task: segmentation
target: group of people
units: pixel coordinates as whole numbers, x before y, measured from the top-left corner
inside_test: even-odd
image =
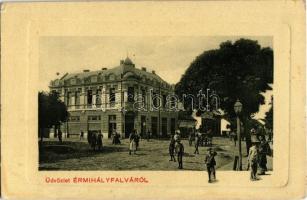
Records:
[[[137,132],[135,128],[130,134],[129,137],[129,155],[131,155],[133,151],[133,154],[136,154],[137,149],[138,151],[139,146],[139,142],[141,138],[139,134]]]
[[[103,135],[100,131],[98,132],[94,131],[96,132],[90,132],[88,135],[88,142],[91,147],[94,151],[99,150],[97,151],[101,151],[103,146]]]
[[[176,153],[178,163],[178,167],[179,169],[183,169],[183,163],[182,158],[184,154],[184,147],[182,143],[181,144],[180,136],[178,132],[177,132],[173,135],[172,133],[170,140],[169,149],[170,159],[171,157],[170,161],[172,161],[176,162],[175,155]]]
[[[265,173],[267,170],[267,155],[271,155],[271,150],[269,145],[267,141],[266,140],[264,135],[260,135],[258,139],[256,141],[252,142],[252,147],[250,147],[248,157],[248,169],[249,167],[251,172],[250,177],[250,179],[253,181],[259,180],[258,174],[259,175],[265,175]]]
[[[115,145],[121,144],[120,137],[120,135],[115,129],[112,133],[111,138],[112,136],[112,144]]]
[[[178,165],[178,169],[183,169],[183,158],[182,160],[184,153],[184,146],[181,142],[180,136],[179,132],[176,131],[176,133],[171,135],[169,146],[169,150],[170,160],[168,161],[172,161],[176,162],[175,154],[177,157]],[[204,161],[205,161],[206,166],[209,180],[207,181],[210,183],[216,180],[215,165],[216,165],[215,156],[218,154],[212,149],[214,148],[209,148]],[[198,147],[200,143],[200,137],[201,137],[199,132],[198,131],[195,135],[195,150],[194,154],[199,154]]]
[[[191,131],[188,137],[189,145],[190,146],[192,146],[194,140],[195,144],[195,146],[211,146],[212,144],[212,130],[210,129],[204,133],[200,133],[199,131]]]

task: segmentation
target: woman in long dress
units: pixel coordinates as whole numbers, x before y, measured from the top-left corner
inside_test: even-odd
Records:
[[[136,145],[135,140],[136,134],[136,130],[132,130],[134,131],[129,135],[129,142],[130,140],[129,147],[129,155],[131,155],[132,150],[135,155],[136,153]]]

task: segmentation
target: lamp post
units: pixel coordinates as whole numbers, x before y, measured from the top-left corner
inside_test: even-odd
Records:
[[[242,169],[242,158],[241,141],[241,131],[240,129],[241,125],[239,116],[242,110],[242,104],[239,100],[239,98],[234,105],[234,110],[237,116],[237,130],[238,146],[238,161],[236,166],[236,170],[239,171],[243,170]]]

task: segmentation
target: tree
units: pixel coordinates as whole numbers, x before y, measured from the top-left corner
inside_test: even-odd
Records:
[[[65,104],[59,99],[59,94],[56,92],[52,92],[48,93],[44,92],[39,92],[38,97],[39,105],[38,103],[39,117],[38,115],[39,123],[39,133],[41,140],[42,143],[43,139],[43,132],[45,128],[51,128],[52,126],[56,126],[56,127],[60,126],[60,124],[66,121],[67,121],[68,115],[67,109]]]
[[[273,130],[273,98],[272,96],[270,104],[271,106],[268,112],[265,113],[265,120],[264,118],[265,123],[265,127],[268,129]]]
[[[215,92],[219,97],[219,107],[224,111],[226,119],[230,121],[236,116],[233,106],[238,98],[244,106],[241,114],[241,118],[244,124],[248,126],[251,116],[259,111],[259,106],[265,103],[265,98],[261,93],[272,89],[269,85],[269,83],[273,83],[273,51],[270,47],[263,48],[255,41],[247,39],[240,39],[232,43],[231,41],[227,41],[220,44],[219,48],[203,52],[201,55],[197,56],[193,62],[192,62],[179,82],[175,85],[175,91],[177,95],[181,96],[184,94],[193,94],[194,96],[201,90],[209,89]],[[184,107],[188,108],[191,103],[190,99],[186,99]],[[195,105],[199,105],[198,98],[194,99]],[[250,127],[245,127],[245,130],[248,131]]]
[[[233,106],[237,99],[240,99],[244,107],[243,112],[244,116],[250,117],[253,114],[259,112],[259,106],[264,104],[264,96],[260,93],[272,89],[268,84],[273,82],[273,52],[271,48],[261,48],[257,41],[241,39],[233,43],[227,41],[220,44],[220,48],[203,52],[202,54],[196,57],[175,87],[176,94],[180,96],[184,94],[192,94],[196,95],[201,89],[203,90],[210,89],[215,91],[220,98],[220,107],[225,113],[227,117],[231,118],[235,116]],[[191,102],[187,101],[185,106],[189,105]],[[198,98],[194,102],[198,104]]]

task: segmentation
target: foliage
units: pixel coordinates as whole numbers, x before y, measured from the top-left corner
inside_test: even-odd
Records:
[[[265,123],[265,127],[268,129],[274,130],[273,129],[273,97],[272,97],[270,105],[271,105],[271,106],[268,112],[265,113],[265,120],[264,118]]]
[[[176,94],[180,96],[184,94],[192,94],[196,96],[200,90],[206,91],[208,89],[215,91],[220,99],[219,106],[225,113],[226,118],[229,119],[235,117],[234,109],[233,106],[238,98],[243,104],[242,114],[247,118],[251,118],[252,114],[259,112],[259,106],[264,104],[264,96],[260,93],[272,89],[268,84],[273,82],[273,52],[271,48],[262,48],[256,41],[245,39],[240,39],[233,43],[229,41],[221,43],[219,49],[210,50],[204,52],[195,59],[191,64],[175,87]],[[189,108],[190,101],[185,102],[185,108]],[[195,105],[199,105],[198,98],[194,100]]]
[[[44,92],[39,92],[38,97],[39,105],[38,103],[39,117],[38,115],[39,123],[39,127],[40,133],[41,135],[41,130],[45,128],[50,128],[53,126],[58,126],[62,123],[66,121],[68,117],[68,114],[66,106],[59,98],[59,94],[56,92],[52,92],[48,93]]]

